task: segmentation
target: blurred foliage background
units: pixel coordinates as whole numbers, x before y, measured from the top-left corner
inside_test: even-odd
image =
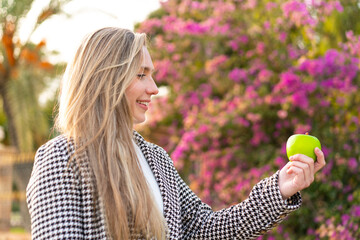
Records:
[[[291,134],[308,132],[320,139],[328,164],[318,175],[313,185],[302,192],[303,206],[273,231],[258,239],[360,239],[360,207],[359,150],[360,98],[360,0],[289,0],[258,1],[254,0],[170,0],[162,2],[161,8],[150,14],[147,20],[136,25],[136,31],[145,32],[149,35],[151,53],[157,70],[154,75],[155,80],[167,93],[154,99],[145,125],[138,126],[138,130],[148,139],[164,147],[170,154],[179,172],[201,198],[216,210],[244,200],[254,184],[263,178],[269,176],[286,164],[285,142]],[[35,43],[18,41],[18,22],[26,15],[32,0],[1,1],[0,90],[0,125],[4,131],[3,144],[15,146],[19,151],[34,151],[52,135],[52,111],[56,98],[41,103],[39,97],[62,72],[63,64],[52,64],[47,60],[51,53],[46,50],[46,42]],[[53,1],[34,24],[34,28],[53,15],[61,12],[61,5],[67,1]]]
[[[260,239],[360,239],[359,145],[360,97],[359,91],[360,77],[359,71],[360,43],[360,4],[359,0],[335,1],[331,0],[319,1],[280,0],[268,1],[247,0],[235,1],[196,1],[188,0],[182,1],[170,0],[163,3],[161,9],[152,13],[147,20],[137,25],[137,30],[148,33],[151,43],[151,51],[157,70],[154,76],[159,85],[167,89],[168,95],[157,98],[151,109],[148,123],[139,129],[145,136],[166,148],[183,176],[198,195],[216,210],[246,199],[253,185],[263,178],[272,174],[288,162],[285,150],[286,139],[292,134],[308,132],[320,138],[328,165],[320,172],[311,187],[302,192],[303,207],[293,214],[276,229]]]
[[[61,7],[71,0],[51,0],[42,10],[33,24],[27,39],[19,39],[19,28],[30,10],[34,0],[3,0],[0,4],[0,21],[1,25],[0,34],[1,39],[0,50],[0,124],[4,133],[3,143],[15,147],[18,151],[25,152],[33,151],[48,139],[52,121],[45,103],[40,103],[40,96],[51,84],[57,75],[61,74],[65,64],[48,62],[49,57],[55,52],[49,52],[46,48],[46,40],[35,43],[30,40],[33,32],[45,21],[55,15],[62,13]]]
[[[57,54],[46,49],[46,39],[34,43],[31,39],[32,35],[40,25],[55,15],[63,14],[62,6],[71,0],[49,0],[30,25],[32,29],[27,29],[29,33],[25,39],[20,39],[20,26],[25,21],[30,21],[26,18],[35,0],[1,0],[0,5],[0,112],[0,205],[1,209],[0,220],[0,232],[14,231],[30,231],[30,220],[25,197],[25,190],[30,177],[35,150],[49,139],[55,133],[51,130],[53,123],[52,113],[56,100],[49,90],[53,86],[59,83],[59,77],[63,71],[65,63],[53,63],[48,59]],[[0,233],[0,239],[8,239],[6,235],[4,236]]]

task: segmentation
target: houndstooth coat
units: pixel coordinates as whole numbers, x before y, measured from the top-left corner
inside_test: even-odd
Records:
[[[154,174],[162,195],[164,206],[164,214],[169,231],[167,239],[252,239],[264,233],[275,226],[281,221],[292,211],[300,207],[301,199],[299,192],[287,200],[283,202],[278,185],[278,172],[256,184],[246,200],[236,205],[215,212],[195,195],[180,177],[167,153],[160,147],[144,140],[138,133],[134,132],[135,141],[142,151]],[[77,164],[68,164],[68,160],[74,150],[64,136],[58,136],[39,148],[36,155],[32,174],[27,189],[27,202],[31,218],[32,232],[32,239],[108,239],[104,217],[100,200],[93,201],[94,196],[92,188],[89,183],[89,171],[79,171]],[[86,168],[85,163],[79,166]]]

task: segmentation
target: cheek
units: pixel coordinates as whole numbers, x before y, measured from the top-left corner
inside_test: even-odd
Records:
[[[129,100],[130,103],[132,99],[136,97],[134,96],[136,93],[136,86],[135,88],[134,84],[131,84],[125,91],[125,95],[128,100]]]
[[[129,94],[126,94],[126,100],[127,98],[128,106],[129,106],[131,110],[133,110],[136,102],[136,100],[133,94],[132,95],[130,91]]]
[[[129,85],[130,86],[126,89],[125,94],[129,97],[136,98],[136,97],[141,91],[142,87],[141,82],[136,79]]]
[[[125,94],[126,97],[130,108],[133,112],[136,106],[136,101],[139,96],[139,86],[138,82],[135,81],[126,89]]]

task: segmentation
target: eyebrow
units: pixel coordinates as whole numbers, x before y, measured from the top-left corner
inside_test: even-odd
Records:
[[[152,68],[142,66],[141,69],[143,69],[144,73],[146,71],[153,72],[157,69],[150,69]]]

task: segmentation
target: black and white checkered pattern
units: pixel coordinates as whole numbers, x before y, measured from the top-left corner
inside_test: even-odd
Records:
[[[215,212],[195,195],[180,177],[167,153],[161,147],[145,141],[138,133],[134,131],[134,138],[147,160],[160,188],[164,204],[164,214],[169,231],[167,239],[252,239],[264,233],[279,223],[292,211],[300,207],[301,203],[300,193],[296,194],[287,201],[283,201],[278,186],[278,172],[272,176],[261,181],[254,187],[248,199],[237,205]],[[100,200],[93,201],[95,194],[90,182],[90,177],[86,162],[86,158],[84,155],[79,168],[85,169],[81,172],[76,164],[68,164],[68,160],[74,149],[68,142],[64,136],[59,136],[40,147],[36,155],[32,175],[27,188],[27,200],[32,223],[32,239],[109,239],[106,232],[106,226]]]

